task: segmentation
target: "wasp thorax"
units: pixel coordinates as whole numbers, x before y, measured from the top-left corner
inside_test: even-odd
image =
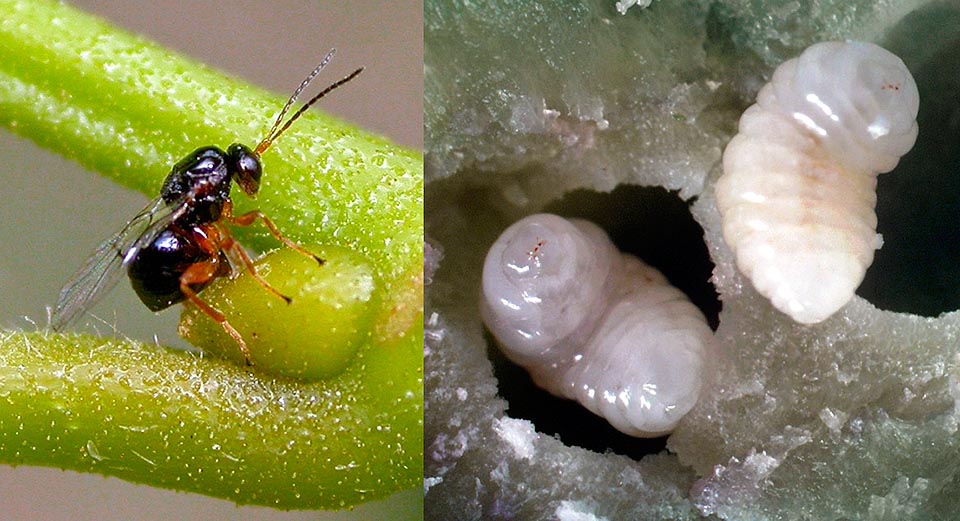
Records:
[[[224,152],[216,147],[209,146],[196,149],[174,165],[164,182],[160,194],[167,203],[181,202],[186,195],[204,195],[217,186],[229,181],[229,175],[226,162],[226,156]]]
[[[228,167],[226,154],[217,147],[210,146],[199,148],[174,165],[161,189],[161,196],[167,204],[174,205],[189,202],[190,210],[185,217],[187,224],[209,223],[219,219],[225,202],[229,200],[231,172]]]

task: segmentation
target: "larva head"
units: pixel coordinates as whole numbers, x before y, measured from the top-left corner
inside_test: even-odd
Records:
[[[560,342],[577,332],[587,315],[598,314],[613,255],[619,255],[598,227],[584,221],[570,221],[554,215],[538,214],[523,219],[506,229],[489,250],[484,265],[481,310],[485,322],[509,358],[522,365],[536,363]],[[599,234],[606,242],[597,247],[590,238]]]
[[[875,44],[860,42],[822,42],[809,47],[797,58],[785,62],[775,72],[771,84],[779,109],[806,128],[824,145],[831,155],[850,169],[858,172],[881,173],[893,169],[901,157],[911,149],[916,139],[918,128],[916,121],[919,104],[919,96],[914,79],[900,58]]]

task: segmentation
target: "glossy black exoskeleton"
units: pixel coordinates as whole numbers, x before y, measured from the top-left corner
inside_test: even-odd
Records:
[[[133,259],[127,271],[133,288],[143,303],[152,311],[159,311],[184,300],[186,296],[180,288],[180,278],[190,266],[200,263],[216,262],[219,266],[214,275],[225,276],[231,273],[229,261],[225,253],[221,251],[212,253],[201,247],[194,234],[172,227],[165,230]],[[192,290],[198,293],[214,279],[210,279],[190,284]]]
[[[123,229],[101,245],[61,292],[51,318],[53,330],[61,330],[96,302],[105,292],[116,284],[125,268],[135,291],[143,303],[154,312],[187,299],[221,325],[237,343],[249,365],[250,357],[244,340],[220,312],[203,301],[197,294],[216,278],[230,274],[242,265],[268,291],[289,303],[290,299],[273,288],[257,274],[251,259],[233,238],[225,224],[247,226],[260,219],[274,236],[288,246],[323,263],[323,261],[283,236],[274,224],[258,210],[234,217],[230,195],[232,182],[236,182],[247,196],[255,197],[259,190],[262,173],[261,154],[313,104],[329,92],[357,76],[362,68],[329,86],[309,100],[281,126],[284,117],[299,95],[331,59],[335,51],[331,50],[314,70],[293,93],[266,135],[253,150],[241,144],[230,145],[226,152],[213,146],[199,148],[175,164],[163,184],[159,196],[129,221]]]
[[[191,211],[183,216],[184,222],[199,224],[214,222],[220,219],[224,201],[229,200],[231,181],[235,180],[248,196],[255,197],[259,190],[262,167],[258,155],[242,144],[232,144],[225,152],[214,146],[201,147],[174,165],[170,173],[162,185],[160,196],[168,204],[176,204],[188,195],[192,198]]]
[[[160,196],[168,205],[175,205],[189,195],[192,201],[189,210],[173,222],[135,256],[130,261],[127,270],[132,286],[143,303],[153,311],[161,310],[188,298],[180,288],[180,279],[191,266],[202,263],[215,265],[213,277],[190,284],[190,289],[198,293],[216,277],[230,275],[231,268],[228,258],[217,238],[223,233],[211,226],[223,218],[224,205],[229,203],[232,180],[236,181],[248,196],[255,197],[259,189],[262,166],[257,156],[247,147],[241,144],[233,144],[225,152],[215,146],[202,147],[175,164],[162,186]]]

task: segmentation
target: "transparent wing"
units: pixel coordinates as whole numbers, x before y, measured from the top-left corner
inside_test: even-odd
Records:
[[[188,207],[183,204],[168,205],[162,198],[157,197],[127,223],[119,232],[99,246],[61,291],[51,317],[51,327],[56,331],[62,330],[87,309],[94,305],[108,290],[112,289],[123,275],[123,268],[135,257],[137,252],[147,246],[174,220],[182,215]]]

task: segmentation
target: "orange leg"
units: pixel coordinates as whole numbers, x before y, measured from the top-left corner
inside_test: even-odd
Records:
[[[258,218],[262,221],[273,235],[287,246],[304,255],[317,261],[319,265],[323,265],[325,261],[284,236],[282,234],[276,226],[268,217],[258,210],[254,210],[238,216],[232,216],[232,204],[227,204],[223,211],[228,221],[239,226],[248,226],[254,223]]]
[[[288,305],[292,302],[291,298],[281,293],[260,276],[255,267],[252,260],[243,248],[228,234],[224,234],[226,238],[222,241],[221,246],[234,261],[244,265],[251,276],[266,290],[277,297],[284,300]]]
[[[216,277],[219,270],[218,261],[212,261],[193,264],[180,276],[180,291],[205,314],[221,325],[228,335],[232,337],[239,346],[247,366],[253,366],[250,354],[245,342],[237,330],[230,325],[223,314],[202,300],[191,288],[190,284],[202,284]]]

